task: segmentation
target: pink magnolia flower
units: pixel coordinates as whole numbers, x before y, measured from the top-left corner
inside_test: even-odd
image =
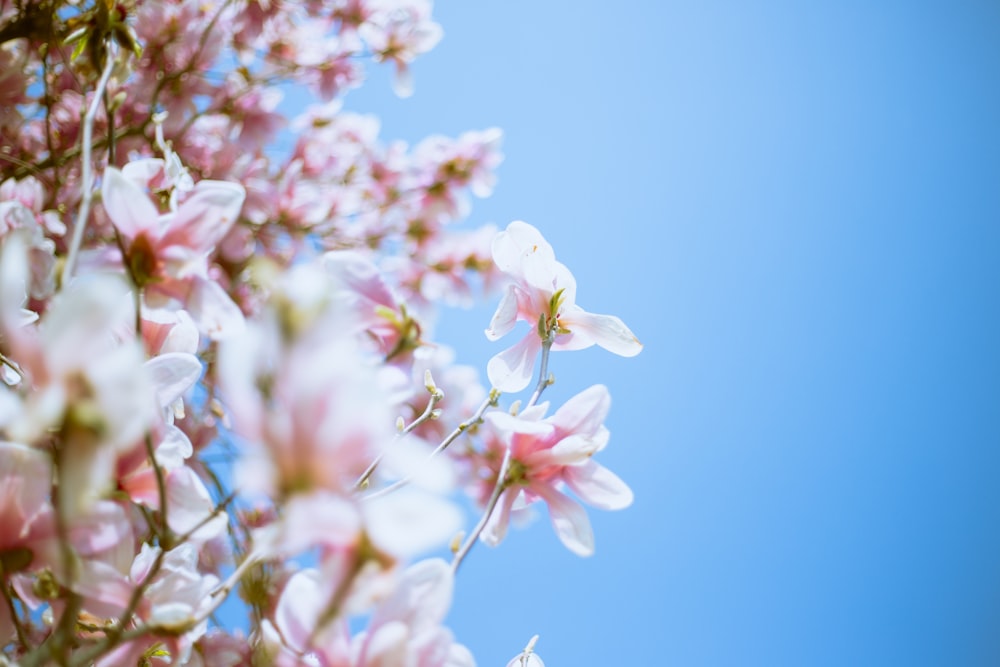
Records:
[[[154,570],[154,564],[160,555],[160,548],[143,543],[127,575],[102,561],[86,560],[81,562],[82,575],[73,587],[84,599],[84,608],[102,618],[117,617],[127,608],[135,587],[145,583],[146,590],[135,612],[136,618],[156,629],[156,633],[124,643],[115,651],[104,656],[98,664],[103,666],[133,664],[150,645],[161,641],[177,664],[185,664],[194,643],[205,634],[207,627],[207,612],[214,601],[210,594],[219,583],[217,576],[198,572],[198,552],[194,545],[186,543],[164,553],[161,568]]]
[[[237,219],[246,192],[239,184],[205,180],[196,184],[187,198],[182,201],[176,210],[161,214],[138,184],[114,167],[105,170],[102,192],[104,207],[113,224],[125,239],[127,262],[149,305],[182,304],[202,330],[216,338],[241,329],[243,325],[242,313],[225,292],[208,274],[209,256]]]
[[[409,97],[414,90],[409,65],[417,56],[430,50],[439,42],[443,35],[442,27],[431,19],[431,2],[427,0],[373,0],[369,4],[372,11],[368,20],[359,27],[358,32],[368,44],[377,62],[392,61],[396,67],[396,75],[393,82],[394,92],[400,97]]]
[[[475,663],[471,653],[462,645],[455,643],[451,631],[441,625],[451,603],[453,588],[453,577],[449,565],[438,558],[416,563],[405,571],[392,594],[376,608],[367,630],[350,639],[345,623],[335,622],[319,632],[315,632],[315,622],[328,601],[317,593],[321,588],[313,570],[298,573],[289,580],[277,609],[277,626],[288,645],[300,653],[310,653],[319,665],[345,667],[474,667]]]
[[[596,344],[616,354],[629,357],[638,354],[643,345],[617,316],[588,313],[576,304],[576,282],[568,268],[556,260],[553,250],[534,226],[516,220],[495,238],[492,247],[493,257],[498,268],[515,280],[507,288],[486,332],[487,339],[497,340],[511,330],[517,321],[527,321],[533,329],[517,344],[493,357],[487,367],[489,379],[497,389],[507,392],[520,391],[529,385],[535,360],[545,339],[552,340],[552,350],[579,350]]]
[[[594,385],[569,400],[550,417],[543,419],[548,403],[529,408],[516,417],[499,411],[487,414],[486,421],[499,434],[499,441],[492,443],[494,451],[486,456],[494,468],[493,478],[485,481],[484,491],[487,495],[494,487],[500,463],[499,449],[510,448],[510,461],[499,502],[482,535],[482,539],[492,546],[499,544],[505,536],[512,510],[521,509],[538,500],[546,503],[556,534],[566,547],[580,556],[592,555],[594,548],[593,534],[586,511],[562,491],[566,486],[582,501],[596,508],[608,510],[623,509],[631,504],[634,495],[624,481],[590,458],[606,446],[610,434],[602,424],[610,406],[610,397],[604,385]]]

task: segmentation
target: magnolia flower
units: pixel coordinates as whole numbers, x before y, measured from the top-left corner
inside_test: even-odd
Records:
[[[125,239],[126,260],[133,278],[143,289],[143,295],[149,305],[182,304],[203,331],[216,338],[241,329],[244,323],[241,311],[225,292],[208,274],[210,255],[235,222],[245,197],[245,190],[238,184],[219,181],[200,180],[175,210],[162,214],[138,184],[121,171],[110,167],[105,170],[102,191],[104,207],[114,226]]]
[[[488,413],[485,420],[498,432],[500,440],[493,446],[510,450],[510,461],[503,483],[504,489],[482,535],[482,539],[492,546],[499,544],[505,536],[512,510],[540,500],[546,503],[556,533],[565,546],[578,555],[590,556],[594,549],[593,533],[586,512],[562,491],[565,485],[581,500],[594,507],[607,510],[623,509],[631,504],[634,496],[628,486],[613,473],[590,458],[606,446],[610,434],[602,424],[610,406],[610,397],[604,385],[594,385],[569,400],[550,417],[543,419],[548,403],[529,408],[517,416],[501,412]],[[495,475],[487,486],[490,492],[497,481]],[[488,460],[499,461],[500,456],[492,456]]]
[[[515,280],[507,289],[485,334],[491,341],[499,339],[511,330],[517,321],[527,321],[533,328],[519,343],[495,356],[489,361],[487,370],[490,381],[499,391],[514,392],[522,390],[529,384],[535,360],[545,340],[550,341],[552,350],[579,350],[596,344],[616,354],[629,357],[640,353],[642,345],[624,323],[616,316],[588,313],[576,304],[576,282],[567,267],[556,260],[553,250],[534,226],[516,220],[495,237],[492,248],[493,258],[498,268]]]

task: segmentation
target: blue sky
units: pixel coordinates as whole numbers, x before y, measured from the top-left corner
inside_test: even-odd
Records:
[[[525,220],[537,226],[577,277],[581,306],[622,317],[647,346],[639,357],[625,360],[599,350],[554,355],[551,399],[561,401],[598,381],[612,390],[611,442],[599,459],[629,482],[638,496],[632,509],[615,513],[591,512],[597,536],[597,555],[581,560],[560,546],[544,516],[493,551],[479,544],[462,568],[450,624],[485,667],[505,664],[534,633],[548,667],[611,665],[1000,665],[1000,6],[994,2],[740,1],[506,2],[438,2],[434,9],[446,38],[414,67],[416,94],[406,101],[392,97],[385,72],[347,97],[347,109],[379,113],[387,140],[502,126],[506,158],[494,197],[473,203],[473,223]],[[444,320],[462,361],[480,366],[497,350],[481,336],[494,304]]]

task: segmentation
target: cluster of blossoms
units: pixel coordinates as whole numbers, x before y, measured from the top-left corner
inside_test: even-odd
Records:
[[[598,345],[627,357],[642,347],[618,317],[590,314],[577,305],[575,279],[534,226],[515,221],[505,229],[456,230],[469,211],[468,195],[489,196],[501,156],[497,129],[427,139],[415,146],[379,143],[377,119],[341,110],[343,94],[363,81],[365,61],[392,63],[400,96],[413,88],[409,64],[442,37],[427,0],[18,0],[0,2],[0,589],[0,658],[24,665],[278,665],[460,667],[476,663],[442,623],[450,606],[455,573],[477,540],[499,544],[514,514],[544,502],[559,539],[577,555],[593,553],[593,533],[580,501],[601,509],[622,509],[633,500],[627,485],[591,458],[607,444],[608,390],[595,384],[551,412],[543,402],[550,352]],[[493,341],[526,320],[526,337],[487,364],[488,388],[434,336],[435,307],[466,302],[497,285],[505,291],[486,334]],[[320,101],[291,120],[279,111],[282,83],[305,85]],[[538,379],[528,401],[501,407],[502,394],[528,389],[538,364]],[[238,594],[245,616],[227,623],[216,612]],[[465,537],[465,493],[482,517]],[[510,665],[541,665],[532,642]],[[280,156],[270,146],[294,132],[293,149]],[[451,560],[424,557],[451,543]]]

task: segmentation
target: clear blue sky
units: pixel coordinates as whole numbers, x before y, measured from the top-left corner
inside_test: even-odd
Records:
[[[434,7],[446,38],[414,66],[416,96],[398,101],[382,74],[346,99],[348,109],[379,113],[384,137],[408,139],[498,125],[505,129],[505,161],[494,198],[473,204],[475,223],[526,220],[540,228],[579,282],[578,302],[590,311],[619,314],[647,346],[640,357],[625,360],[597,350],[554,356],[556,401],[599,381],[612,389],[611,443],[600,459],[632,485],[638,499],[629,511],[591,514],[597,534],[597,555],[581,560],[561,547],[544,517],[493,551],[479,544],[462,569],[450,624],[485,667],[502,666],[536,632],[548,667],[625,666],[1000,665],[1000,4],[988,1],[835,1],[451,2]],[[445,321],[464,361],[481,367],[497,349],[481,336],[493,307]]]

